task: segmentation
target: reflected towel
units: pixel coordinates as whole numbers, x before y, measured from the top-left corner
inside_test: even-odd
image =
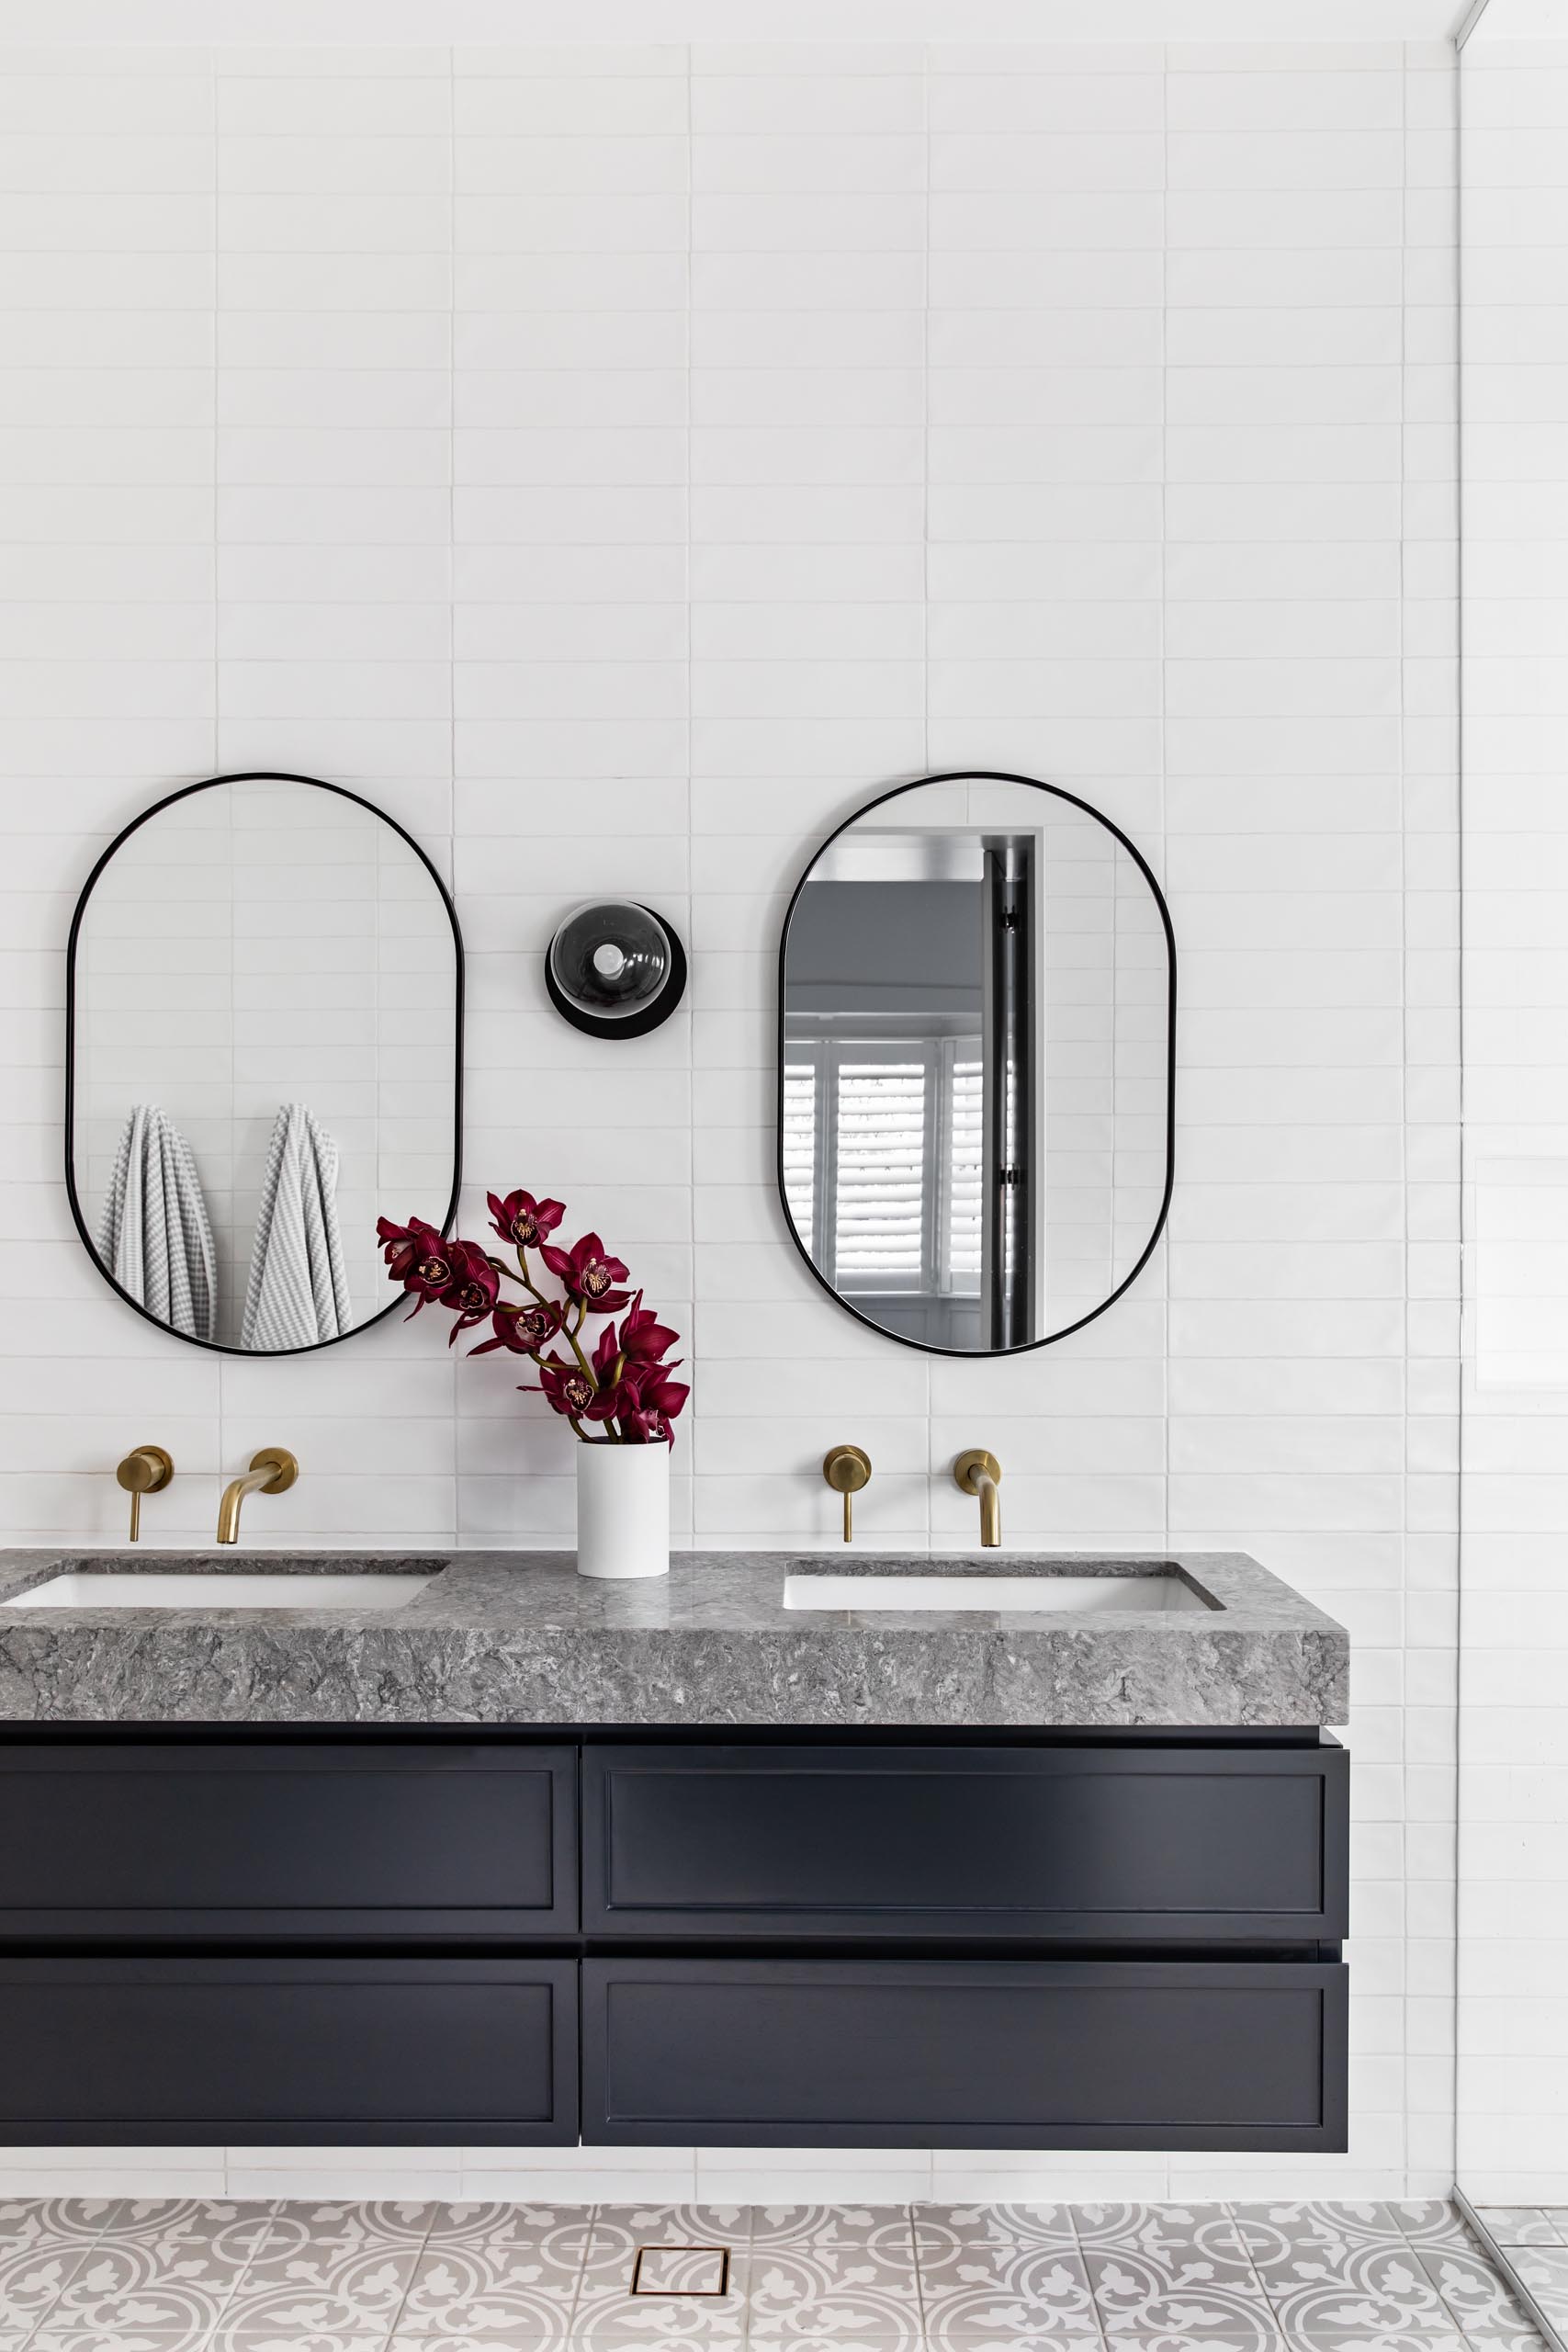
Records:
[[[339,1165],[338,1148],[303,1104],[281,1106],[273,1131],[257,1217],[241,1337],[243,1350],[265,1352],[304,1348],[341,1337],[351,1327],[351,1307],[339,1234],[335,1196]]]
[[[101,1217],[98,1245],[100,1260],[124,1292],[167,1329],[209,1342],[214,1338],[217,1292],[214,1242],[199,1180],[188,1143],[164,1113],[155,1106],[139,1105],[133,1109],[121,1137],[115,1170]]]

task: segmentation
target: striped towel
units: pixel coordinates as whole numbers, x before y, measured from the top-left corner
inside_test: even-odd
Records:
[[[338,1148],[303,1104],[282,1105],[274,1126],[257,1217],[240,1341],[243,1350],[265,1352],[308,1347],[343,1336],[351,1327],[352,1312],[340,1241],[335,1198],[339,1164]]]
[[[199,1179],[187,1141],[160,1108],[135,1106],[121,1136],[114,1173],[100,1221],[98,1250],[101,1261],[123,1291],[165,1327],[190,1338],[210,1341],[215,1332],[217,1288],[214,1243]]]

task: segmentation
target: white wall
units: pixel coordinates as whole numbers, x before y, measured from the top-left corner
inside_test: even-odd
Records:
[[[130,1442],[169,1444],[180,1476],[146,1515],[156,1542],[209,1537],[220,1478],[266,1442],[298,1450],[299,1486],[253,1511],[253,1540],[550,1543],[570,1530],[570,1464],[561,1433],[493,1362],[453,1363],[433,1316],[298,1363],[219,1361],[159,1339],[98,1284],[68,1227],[58,1159],[62,943],[73,892],[108,831],[179,779],[263,763],[321,774],[378,797],[451,872],[470,950],[468,1157],[472,1181],[561,1193],[689,1337],[697,1402],[681,1430],[679,1512],[700,1544],[831,1540],[826,1444],[862,1442],[877,1467],[856,1516],[868,1542],[948,1545],[972,1530],[946,1467],[964,1444],[998,1453],[1012,1543],[1249,1547],[1348,1623],[1356,1643],[1353,2150],[1341,2160],[905,2158],[813,2169],[811,2193],[1078,2187],[1199,2194],[1304,2178],[1355,2193],[1436,2192],[1450,2180],[1456,1242],[1452,56],[1446,49],[1359,48],[241,51],[17,53],[0,94],[0,309],[4,309],[6,1015],[12,1080],[0,1266],[8,1288],[0,1514],[16,1542],[116,1534],[115,1460]],[[1057,1349],[988,1367],[920,1358],[870,1335],[818,1294],[785,1236],[772,1181],[773,955],[783,899],[820,834],[891,780],[960,763],[1023,769],[1091,797],[1137,839],[1170,893],[1181,961],[1179,1182],[1168,1243],[1118,1309]],[[638,1046],[597,1047],[548,1012],[539,954],[560,911],[599,890],[649,897],[694,944],[692,1010]],[[728,2156],[695,2173],[714,2194],[744,2171]]]
[[[1510,38],[1523,11],[1496,0],[1464,53],[1464,752],[1466,1160],[1470,1279],[1463,1418],[1460,2179],[1473,2199],[1489,2203],[1568,2203],[1568,1580],[1563,1568],[1568,1471],[1568,39],[1528,44]]]

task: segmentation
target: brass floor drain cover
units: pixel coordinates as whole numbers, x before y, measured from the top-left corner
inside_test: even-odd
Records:
[[[667,2245],[637,2246],[629,2290],[633,2296],[717,2299],[728,2295],[730,2271],[730,2249],[726,2245]]]

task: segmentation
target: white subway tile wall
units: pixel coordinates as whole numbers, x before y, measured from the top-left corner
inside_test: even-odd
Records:
[[[1465,880],[1466,1233],[1471,1241],[1463,1406],[1464,1645],[1461,1847],[1459,2179],[1476,2202],[1568,2204],[1568,1584],[1563,1566],[1568,1503],[1568,379],[1563,249],[1568,243],[1568,40],[1522,44],[1492,36],[1467,48],[1461,74],[1464,159]]]
[[[206,1358],[152,1333],[98,1283],[69,1226],[59,1160],[63,938],[73,896],[104,841],[152,797],[204,773],[268,765],[319,774],[379,799],[452,878],[469,949],[468,1224],[490,1182],[553,1191],[618,1250],[685,1340],[696,1391],[677,1453],[677,1536],[705,1545],[835,1540],[821,1453],[852,1439],[876,1464],[856,1519],[867,1544],[948,1546],[974,1531],[946,1469],[964,1444],[1000,1455],[1010,1543],[1249,1547],[1348,1623],[1355,1642],[1354,2041],[1351,2153],[1338,2159],[650,2152],[599,2168],[631,2193],[984,2196],[1441,2192],[1450,2182],[1458,1259],[1453,62],[1447,48],[633,48],[8,53],[0,90],[5,527],[6,1131],[0,1522],[21,1544],[116,1536],[115,1459],[132,1442],[168,1443],[180,1475],[145,1516],[155,1543],[209,1538],[220,1479],[266,1442],[293,1446],[303,1475],[250,1529],[254,1542],[555,1544],[571,1535],[571,1459],[561,1431],[494,1361],[454,1361],[433,1315],[298,1362]],[[1178,1183],[1168,1239],[1120,1306],[1060,1347],[972,1365],[903,1351],[832,1306],[799,1263],[773,1189],[773,966],[784,900],[819,836],[877,789],[952,764],[1021,770],[1081,792],[1133,835],[1169,893],[1180,956]],[[612,1050],[562,1025],[543,994],[542,947],[564,910],[601,891],[646,897],[690,939],[690,1004],[652,1037]],[[481,2181],[558,2178],[555,2156],[425,2154],[409,2177]],[[164,2169],[265,2195],[279,2152],[193,2151]],[[310,2179],[389,2182],[402,2158],[309,2155]]]

